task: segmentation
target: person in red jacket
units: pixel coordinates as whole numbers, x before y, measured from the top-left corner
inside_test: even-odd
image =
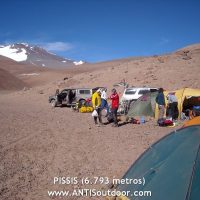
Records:
[[[114,123],[114,127],[118,127],[117,112],[119,105],[119,95],[117,93],[116,89],[112,89],[112,93],[110,97],[110,98],[112,101],[111,107],[111,111],[113,115]]]

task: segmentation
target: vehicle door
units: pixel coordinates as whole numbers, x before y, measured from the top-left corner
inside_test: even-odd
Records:
[[[91,97],[92,93],[93,92],[89,89],[79,89],[78,91],[77,100],[80,99],[86,99]]]
[[[61,103],[66,103],[67,96],[68,92],[68,90],[63,90],[63,92],[62,90],[60,94],[58,94],[58,102]]]

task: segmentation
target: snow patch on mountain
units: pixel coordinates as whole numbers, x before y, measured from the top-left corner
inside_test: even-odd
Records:
[[[25,76],[36,76],[41,74],[38,73],[26,73],[28,74],[24,73],[20,75]]]
[[[74,61],[73,63],[76,65],[81,65],[85,63],[82,61]]]
[[[25,61],[27,60],[27,53],[25,49],[23,48],[19,49],[21,50],[14,48],[12,48],[11,45],[7,45],[9,46],[1,46],[0,49],[0,55],[7,57],[18,62]]]
[[[23,45],[27,47],[29,47],[29,44],[27,43],[20,43]]]

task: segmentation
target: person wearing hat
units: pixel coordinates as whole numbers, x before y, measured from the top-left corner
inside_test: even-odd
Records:
[[[112,88],[112,93],[110,97],[111,101],[112,101],[111,106],[111,111],[113,115],[114,123],[114,127],[118,127],[117,112],[119,105],[119,94],[118,96],[117,92],[115,88],[113,90]]]
[[[97,118],[99,119],[99,123],[102,124],[101,109],[101,89],[98,89],[92,96],[92,105],[95,111],[96,110],[98,114],[98,118],[97,116],[94,116],[94,121],[96,125],[98,125]]]

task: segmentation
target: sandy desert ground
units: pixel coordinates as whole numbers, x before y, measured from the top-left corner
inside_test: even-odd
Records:
[[[38,73],[41,75],[25,77],[19,75],[22,73],[28,73],[23,70],[18,73],[16,71],[16,66],[11,66],[8,72],[24,83],[24,86],[20,81],[20,87],[12,88],[1,88],[0,99],[0,199],[7,200],[16,200],[61,199],[48,197],[48,190],[71,190],[75,188],[87,188],[83,185],[63,185],[53,184],[53,177],[95,177],[97,176],[113,178],[121,178],[133,162],[153,143],[165,135],[181,126],[181,121],[177,127],[171,128],[166,128],[158,127],[154,119],[151,119],[143,125],[123,124],[118,128],[114,128],[109,124],[102,127],[95,127],[90,113],[78,113],[69,108],[52,108],[48,102],[48,96],[54,93],[57,88],[61,89],[67,87],[86,87],[107,86],[109,93],[115,83],[117,83],[124,79],[128,82],[130,86],[140,86],[163,87],[168,90],[170,90],[186,87],[199,88],[200,82],[199,76],[200,68],[200,45],[193,45],[168,55],[139,58],[131,58],[94,64],[88,64],[71,69],[61,70],[50,70],[32,69],[31,73]],[[64,199],[104,199],[99,197],[65,197]],[[109,186],[99,184],[95,184],[86,187],[101,189],[105,189]],[[122,88],[117,88],[120,94],[122,93]],[[4,60],[4,66],[9,62]],[[17,87],[18,81],[13,83]],[[105,118],[102,119],[106,122]]]

